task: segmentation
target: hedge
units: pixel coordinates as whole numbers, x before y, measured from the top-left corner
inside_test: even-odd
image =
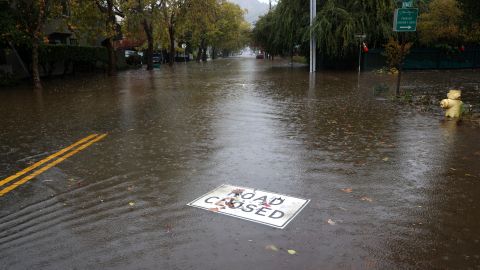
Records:
[[[66,61],[77,62],[90,63],[94,64],[98,61],[103,63],[107,63],[108,59],[108,55],[107,51],[105,47],[97,47],[79,46],[57,45],[42,44],[39,48],[39,62],[42,63],[55,62]]]

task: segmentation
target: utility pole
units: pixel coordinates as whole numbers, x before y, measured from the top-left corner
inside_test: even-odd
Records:
[[[269,10],[273,9],[272,8],[272,0],[269,0]]]
[[[316,71],[316,40],[314,34],[312,30],[310,30],[310,72],[312,73]],[[312,27],[316,16],[316,0],[310,0],[310,27]]]

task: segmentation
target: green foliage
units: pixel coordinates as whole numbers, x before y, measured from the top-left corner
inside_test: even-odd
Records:
[[[401,44],[395,39],[391,37],[388,42],[388,43],[384,45],[385,50],[383,54],[387,59],[387,64],[388,64],[390,68],[394,68],[399,69],[400,66],[403,62],[405,58],[409,53],[413,43],[410,42],[405,44],[403,48]]]
[[[277,44],[275,36],[278,33],[274,31],[276,17],[275,10],[269,12],[265,15],[260,17],[256,23],[254,28],[252,32],[253,47],[258,47],[262,48],[268,52],[272,54],[279,54],[282,48],[282,44]]]
[[[224,0],[188,0],[187,7],[179,23],[179,31],[182,38],[185,41],[194,49],[200,46],[204,47],[211,46],[221,51],[234,51],[243,48],[248,42],[250,27],[248,23],[244,20],[244,11],[237,5]]]
[[[359,41],[355,40],[355,34],[366,34],[368,43],[374,46],[381,44],[392,35],[392,15],[395,8],[394,1],[380,0],[365,0],[343,1],[327,0],[320,10],[313,28],[317,38],[318,46],[322,52],[328,56],[335,57],[344,56],[355,51]]]
[[[221,1],[218,6],[217,11],[214,17],[214,31],[210,34],[211,45],[220,50],[231,51],[239,50],[249,43],[249,38],[250,26],[244,19],[245,12],[237,5],[226,1]]]
[[[436,43],[451,44],[456,44],[462,40],[460,27],[461,19],[463,14],[456,0],[432,0],[428,5],[428,10],[424,13],[420,14],[419,18],[418,27],[420,42],[426,45],[431,45]]]
[[[9,2],[5,1],[0,1],[0,47],[7,47],[9,42],[11,42],[14,44],[21,44],[26,42],[26,37],[24,33],[19,29],[21,27],[17,23],[16,18],[13,11],[9,5]]]
[[[108,29],[105,27],[107,18],[106,14],[102,13],[99,9],[94,1],[72,0],[69,1],[70,11],[70,16],[66,17],[69,29],[75,33],[77,37],[84,40],[88,44],[92,45],[96,43],[98,39],[105,38],[106,36],[113,35],[113,33],[109,33]]]
[[[296,47],[305,53],[308,47],[309,25],[309,20],[308,1],[304,0],[284,0],[278,2],[276,7],[258,20],[252,32],[253,43],[254,47],[259,47],[271,54],[280,54],[291,55]]]
[[[355,39],[355,34],[367,33],[367,41],[375,46],[383,43],[392,33],[392,15],[395,7],[394,1],[386,0],[354,0],[350,1],[330,0],[320,1],[317,5],[317,16],[312,29],[309,26],[309,0],[280,0],[274,10],[264,16],[257,22],[253,31],[253,38],[255,43],[272,53],[291,52],[293,47],[299,46],[301,52],[306,53],[310,36],[310,29],[316,36],[319,49],[323,57],[334,58],[344,57],[356,51],[358,43]]]

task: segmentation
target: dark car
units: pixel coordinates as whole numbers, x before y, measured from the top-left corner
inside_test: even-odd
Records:
[[[264,59],[264,54],[257,54],[256,57],[256,59]]]

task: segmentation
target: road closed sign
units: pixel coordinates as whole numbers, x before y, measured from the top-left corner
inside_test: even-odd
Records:
[[[309,200],[255,189],[223,184],[212,191],[187,204],[190,206],[254,222],[282,229],[286,227],[290,221],[292,221],[309,202]]]

